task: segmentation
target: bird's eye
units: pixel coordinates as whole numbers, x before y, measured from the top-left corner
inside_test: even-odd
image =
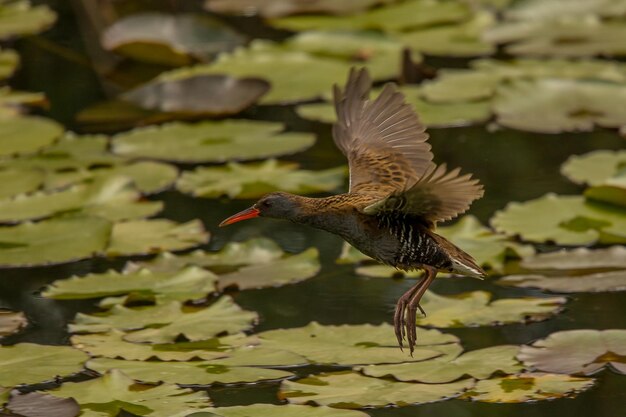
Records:
[[[266,207],[271,207],[272,204],[271,203],[269,200],[263,200],[261,204],[262,206],[268,208]]]

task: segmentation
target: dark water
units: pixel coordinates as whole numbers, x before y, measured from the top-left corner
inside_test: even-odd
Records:
[[[167,192],[156,197],[167,202],[162,216],[181,221],[200,218],[214,235],[206,248],[215,249],[230,241],[265,235],[275,240],[286,250],[297,252],[314,245],[320,249],[323,267],[319,276],[300,284],[276,289],[255,290],[234,294],[236,301],[245,308],[258,311],[262,318],[256,330],[301,326],[315,320],[325,324],[389,323],[396,299],[412,285],[412,281],[356,277],[350,265],[334,265],[342,244],[340,239],[326,233],[290,223],[264,219],[246,222],[224,229],[217,229],[217,223],[226,216],[250,205],[250,201],[207,200],[193,199],[174,192]],[[485,184],[486,196],[472,207],[471,212],[485,222],[509,201],[524,201],[551,192],[563,194],[577,193],[581,190],[559,174],[559,166],[568,156],[598,149],[616,149],[624,146],[623,140],[613,132],[599,131],[589,134],[542,135],[508,130],[489,132],[485,126],[464,128],[431,130],[432,143],[437,160],[473,173]],[[100,73],[99,62],[91,62],[70,1],[47,2],[61,13],[57,26],[40,38],[26,38],[16,43],[24,62],[13,84],[15,88],[46,92],[52,104],[47,114],[73,128],[78,128],[74,121],[74,113],[118,90],[120,85]],[[95,310],[94,301],[55,301],[37,297],[37,291],[53,280],[121,267],[124,260],[112,262],[98,259],[79,262],[64,266],[0,271],[0,306],[26,312],[31,324],[26,331],[2,341],[6,344],[28,341],[49,344],[67,344],[68,336],[65,327],[77,312]],[[626,378],[606,371],[598,375],[597,386],[573,399],[513,405],[474,403],[458,400],[395,409],[367,410],[372,416],[384,417],[555,416],[590,416],[613,417],[626,415]],[[465,347],[471,349],[506,343],[515,344],[527,343],[559,330],[582,328],[624,328],[626,324],[626,293],[580,294],[571,296],[566,310],[552,319],[538,323],[497,327],[448,330],[461,338]],[[285,121],[291,129],[313,131],[319,134],[317,144],[306,152],[283,159],[299,161],[306,168],[324,168],[346,163],[332,143],[329,126],[300,120],[290,107],[267,107],[248,112],[245,117]],[[211,395],[218,406],[276,401],[277,384],[260,384],[252,386],[211,389]],[[461,278],[434,282],[432,288],[438,293],[452,293],[481,289],[493,292],[495,297],[510,296],[543,295],[538,291],[497,287],[490,283]]]

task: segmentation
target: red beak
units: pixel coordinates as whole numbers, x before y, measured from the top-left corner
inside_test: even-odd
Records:
[[[233,215],[229,217],[220,223],[218,227],[223,227],[237,222],[257,217],[259,216],[260,212],[257,208],[251,207]]]

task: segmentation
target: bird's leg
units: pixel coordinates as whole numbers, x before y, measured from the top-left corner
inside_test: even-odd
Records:
[[[406,335],[411,355],[412,355],[416,341],[416,313],[418,308],[425,316],[425,313],[419,303],[423,295],[430,285],[437,274],[437,269],[427,266],[423,266],[425,273],[423,277],[411,289],[401,296],[397,303],[394,318],[394,323],[395,333],[401,349],[403,340]]]

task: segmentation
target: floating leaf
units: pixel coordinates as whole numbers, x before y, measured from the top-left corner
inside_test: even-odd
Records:
[[[209,0],[204,4],[208,10],[220,13],[245,14],[245,15],[258,14],[264,17],[268,18],[299,14],[318,13],[341,14],[349,14],[365,10],[373,6],[381,4],[391,3],[395,0],[353,0],[349,2],[340,2],[329,0],[310,0],[305,2],[298,0]]]
[[[547,400],[566,397],[572,397],[594,385],[594,380],[590,378],[582,378],[565,375],[534,373],[523,373],[518,375],[514,375],[478,381],[474,387],[461,397],[475,401],[495,403],[519,403],[532,401]]]
[[[281,385],[280,397],[287,399],[290,403],[301,404],[313,403],[341,408],[383,407],[391,405],[401,406],[439,401],[459,396],[464,391],[474,385],[474,380],[468,379],[446,384],[422,384],[399,382],[364,376],[353,372],[345,372],[317,375],[295,381],[284,381]]]
[[[25,267],[30,266],[63,263],[90,257],[104,250],[111,233],[111,223],[104,219],[93,217],[68,217],[48,220],[37,223],[25,223],[10,227],[0,227],[0,267]]]
[[[208,307],[199,309],[187,309],[181,303],[176,301],[149,307],[129,308],[119,305],[113,306],[107,313],[99,315],[90,315],[78,313],[75,319],[76,324],[70,325],[70,332],[101,332],[113,329],[122,330],[144,329],[127,334],[124,339],[131,342],[172,343],[181,335],[190,341],[206,340],[222,334],[232,334],[249,329],[258,317],[256,313],[243,310],[233,302],[232,297],[224,296]]]
[[[244,38],[226,25],[211,17],[198,14],[184,13],[173,15],[153,12],[130,15],[117,21],[113,25],[106,29],[102,37],[102,44],[104,48],[141,61],[152,63],[170,65],[186,65],[197,59],[206,60],[221,52],[230,50],[244,43]]]
[[[302,417],[367,417],[367,414],[359,411],[338,409],[329,407],[315,407],[302,405],[288,404],[284,405],[264,404],[259,403],[243,406],[238,406],[214,408],[205,413],[195,413],[187,417],[248,417],[252,416],[257,417],[291,417],[295,416]]]
[[[394,363],[424,360],[455,352],[460,353],[461,348],[456,337],[433,330],[419,329],[418,334],[417,346],[412,356],[399,350],[392,326],[385,324],[376,326],[367,324],[363,325],[343,325],[337,326],[323,325],[313,322],[304,327],[292,329],[281,329],[266,331],[258,334],[262,346],[277,349],[288,350],[305,357],[312,362],[320,364],[327,364],[350,365],[380,363]]]
[[[206,270],[192,266],[175,272],[154,272],[144,269],[136,271],[120,273],[113,270],[103,273],[93,273],[82,277],[76,276],[66,279],[54,281],[42,294],[43,296],[56,299],[85,299],[121,295],[130,295],[136,298],[164,301],[174,300],[183,301],[202,298],[215,291],[216,287],[217,276]]]
[[[619,174],[622,170],[626,169],[626,151],[622,150],[613,151],[611,150],[598,150],[582,155],[571,155],[561,167],[561,173],[573,182],[580,184],[597,185],[601,185],[607,180]]]
[[[173,384],[149,385],[140,385],[119,370],[112,370],[100,378],[77,383],[69,382],[54,390],[47,392],[52,395],[64,398],[74,398],[81,406],[82,416],[115,417],[123,410],[133,414],[149,417],[183,417],[195,411],[206,411],[211,404],[206,392],[196,392],[189,389],[182,389]]]
[[[616,128],[626,124],[626,112],[620,104],[626,100],[626,85],[603,83],[603,82],[545,79],[532,81],[519,81],[499,86],[493,107],[498,123],[506,127],[542,133],[556,133],[564,131],[591,131],[595,126]]]
[[[417,325],[440,327],[463,327],[497,325],[522,322],[543,320],[560,311],[567,300],[563,297],[537,298],[532,297],[520,298],[510,298],[491,301],[491,293],[484,291],[476,291],[450,296],[437,295],[431,291],[427,291],[424,296],[421,305],[428,314],[424,317],[418,317]]]
[[[0,374],[0,386],[15,386],[21,384],[32,384],[52,380],[57,377],[70,375],[82,371],[84,362],[89,358],[86,354],[71,347],[43,345],[28,343],[20,343],[9,346],[0,346],[0,367],[4,370]]]
[[[188,249],[207,242],[209,237],[202,224],[199,220],[195,220],[181,224],[165,219],[158,219],[154,220],[139,220],[116,223],[113,228],[109,245],[106,252],[110,256],[125,256]]]
[[[132,361],[100,358],[90,360],[86,366],[91,369],[101,373],[117,369],[132,378],[147,383],[155,383],[162,382],[189,385],[208,385],[216,383],[228,384],[233,383],[248,383],[266,380],[277,380],[293,376],[293,374],[286,371],[253,367],[231,367],[210,361],[176,362]]]
[[[619,329],[603,330],[586,330],[572,330],[553,333],[546,338],[538,341],[529,346],[523,346],[518,357],[525,365],[542,371],[569,374],[579,374],[590,375],[600,371],[607,366],[616,372],[626,375],[626,330]]]
[[[387,31],[391,32],[431,26],[462,21],[471,16],[471,10],[468,5],[458,2],[433,1],[429,0],[409,0],[403,2],[369,10],[363,13],[349,16],[335,16],[313,15],[279,18],[270,20],[269,24],[275,27],[294,31],[328,29],[369,29]]]
[[[187,342],[160,344],[132,343],[124,340],[125,332],[113,330],[107,333],[76,334],[71,337],[72,345],[94,357],[105,357],[113,359],[139,360],[141,361],[153,359],[164,361],[189,361],[197,359],[208,360],[225,357],[236,347],[257,344],[258,340],[240,333],[220,338],[214,338],[196,342]]]
[[[10,198],[20,194],[26,194],[36,190],[43,184],[44,176],[40,171],[25,171],[13,169],[8,169],[6,170],[0,170],[0,199]]]
[[[45,30],[51,26],[56,21],[56,13],[47,6],[43,5],[31,6],[31,2],[27,0],[18,0],[14,1],[3,1],[0,5],[0,39],[4,39],[27,35],[33,35]]]
[[[238,198],[247,199],[259,197],[267,193],[280,190],[298,194],[306,194],[332,191],[338,188],[344,181],[346,170],[342,167],[318,171],[299,170],[297,164],[293,163],[279,162],[274,159],[270,159],[264,162],[256,164],[246,164],[230,163],[224,167],[202,167],[183,173],[177,184],[177,188],[182,192],[191,194],[197,197],[205,197],[212,198],[226,195],[231,198]]]
[[[415,381],[427,383],[445,383],[455,381],[467,376],[477,379],[486,379],[496,372],[500,372],[509,374],[521,371],[522,367],[515,357],[519,350],[519,346],[501,345],[467,352],[457,357],[451,355],[419,362],[385,365],[372,365],[356,368],[366,375],[374,377],[383,377],[390,376],[401,381]]]
[[[606,269],[610,268],[615,269],[626,269],[626,248],[622,246],[613,246],[603,249],[596,249],[578,248],[570,250],[563,250],[547,253],[543,253],[530,257],[525,258],[521,264],[525,269],[548,270],[583,270]]]
[[[47,103],[45,95],[42,93],[38,93],[12,90],[8,87],[0,87],[0,115],[3,117],[17,117],[23,114],[26,106],[43,106]],[[2,53],[0,50],[0,67],[2,64]],[[1,68],[0,71],[0,80],[1,76]]]
[[[123,98],[143,108],[157,111],[199,115],[220,116],[234,115],[253,105],[256,101],[270,89],[270,84],[263,80],[254,78],[236,78],[226,75],[200,75],[179,80],[145,84],[124,94]]]
[[[60,137],[63,132],[63,127],[53,120],[35,116],[22,116],[18,117],[0,119],[0,157],[21,154],[33,153],[50,144]]]
[[[24,417],[47,417],[51,416],[60,417],[74,417],[78,416],[80,412],[80,408],[77,402],[72,398],[60,398],[43,393],[34,392],[23,394],[13,394],[10,399],[6,407],[10,411]]]
[[[589,292],[626,291],[626,270],[602,272],[580,275],[547,276],[541,275],[512,275],[504,277],[497,282],[500,284],[526,288],[539,288],[553,292],[564,293]]]
[[[586,201],[582,196],[559,196],[552,194],[547,194],[540,198],[522,203],[509,203],[504,210],[498,211],[491,220],[491,224],[499,232],[504,233],[510,236],[519,235],[525,240],[536,242],[553,242],[560,245],[580,245],[591,244],[595,242],[608,243],[617,243],[626,242],[626,210],[613,206]]]
[[[0,80],[3,80],[12,76],[16,69],[19,63],[19,55],[13,50],[0,49]]]
[[[315,140],[314,134],[292,132],[281,133],[284,126],[280,123],[246,120],[225,120],[223,121],[206,121],[195,124],[175,122],[160,126],[153,126],[141,128],[115,136],[113,140],[113,149],[115,153],[130,157],[142,157],[181,162],[223,162],[229,160],[238,160],[255,159],[298,152],[311,146]]]
[[[5,336],[9,335],[16,332],[25,327],[28,323],[25,315],[21,312],[14,312],[7,310],[0,310],[0,339]]]

